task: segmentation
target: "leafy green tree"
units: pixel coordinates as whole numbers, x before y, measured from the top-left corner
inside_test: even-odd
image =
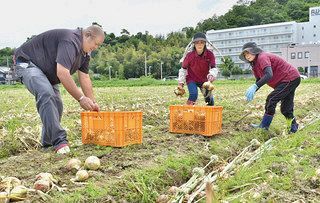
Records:
[[[0,56],[12,56],[13,55],[14,49],[12,49],[8,47],[1,49],[0,50]]]
[[[231,69],[231,73],[232,75],[236,75],[243,74],[243,70],[237,65],[236,64],[235,66],[233,62],[233,66]]]
[[[13,62],[13,57],[12,59],[13,55],[14,49],[8,48],[10,47],[5,47],[7,48],[0,49],[0,66],[8,66],[6,65],[12,66]]]
[[[185,33],[187,38],[192,38],[194,35],[195,33],[196,35],[197,31],[195,28],[191,27],[184,27],[183,29],[182,27],[182,32],[184,32]]]
[[[128,30],[124,29],[122,29],[120,34],[123,35],[130,35],[130,32]]]
[[[223,61],[222,59],[222,64],[220,66],[222,76],[226,77],[230,77],[231,75],[231,71],[233,67],[234,69],[234,63],[231,58],[230,56],[226,56],[226,58],[225,56]]]
[[[284,5],[289,1],[287,0],[276,0],[276,2],[282,5]]]
[[[304,21],[308,21],[308,13],[309,9],[303,1],[297,0],[289,0],[287,4],[287,12],[289,16],[290,16],[292,20],[303,22]]]

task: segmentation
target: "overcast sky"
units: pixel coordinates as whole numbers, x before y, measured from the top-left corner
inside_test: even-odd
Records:
[[[127,29],[132,34],[148,31],[151,35],[161,34],[165,35],[172,31],[178,31],[185,27],[195,27],[197,23],[214,15],[222,15],[228,11],[238,0],[49,0],[6,0],[1,2],[0,21],[0,49],[6,47],[18,47],[29,37],[40,33],[47,30],[58,28],[66,28],[87,27],[93,22],[97,22],[102,25],[104,30],[108,33],[114,33],[119,36],[122,28]]]

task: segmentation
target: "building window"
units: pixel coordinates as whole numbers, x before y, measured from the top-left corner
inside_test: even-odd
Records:
[[[304,53],[304,58],[309,58],[309,54],[311,54],[307,51],[305,52]]]
[[[304,27],[302,27],[302,30],[304,30]]]
[[[315,37],[316,37],[316,34],[312,35]]]
[[[312,26],[315,28],[316,28],[316,25]]]
[[[296,55],[294,51],[292,54],[291,52],[291,59],[295,59]]]
[[[302,52],[298,52],[298,59],[302,59]]]
[[[304,36],[302,36],[302,39],[304,39]]]
[[[231,50],[233,49],[229,49],[229,52],[233,51]]]

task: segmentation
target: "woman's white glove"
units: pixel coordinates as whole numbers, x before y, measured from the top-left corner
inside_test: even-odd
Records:
[[[215,66],[214,68],[212,68],[209,70],[209,74],[207,76],[208,81],[212,82],[213,81],[216,79],[219,71]]]

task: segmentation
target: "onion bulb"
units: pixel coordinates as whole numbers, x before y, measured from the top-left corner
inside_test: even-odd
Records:
[[[89,156],[85,161],[85,168],[89,169],[90,170],[97,170],[100,166],[100,159],[98,157],[94,156]]]
[[[41,179],[37,180],[34,184],[34,189],[39,190],[43,192],[48,192],[50,190],[52,183],[50,180],[46,179]]]
[[[55,183],[59,182],[55,179],[54,179],[53,175],[50,173],[41,173],[37,175],[36,176],[36,180],[41,180],[39,179],[46,180],[48,180],[51,184],[51,182]]]
[[[250,142],[251,145],[255,148],[257,148],[261,146],[261,143],[256,139],[252,139]]]
[[[179,86],[175,88],[174,91],[175,95],[178,96],[183,96],[185,94],[185,90],[181,87]]]
[[[217,155],[213,155],[210,157],[210,161],[215,162],[217,162],[219,158]]]
[[[205,172],[203,168],[197,167],[193,169],[192,173],[198,175],[198,177],[199,177],[203,176]]]
[[[261,193],[257,191],[255,191],[252,195],[253,198],[256,199],[260,199],[261,197]]]
[[[9,199],[10,200],[7,192],[0,192],[0,203],[9,203]]]
[[[14,187],[11,191],[9,197],[11,202],[12,200],[15,201],[21,201],[27,198],[28,190],[25,186],[21,185]]]
[[[156,199],[156,203],[165,203],[169,202],[170,198],[169,199],[168,195],[163,194],[157,197],[159,198]]]
[[[76,177],[70,180],[75,181],[79,181],[81,182],[87,180],[89,177],[89,175],[87,171],[85,170],[80,170],[76,173]]]
[[[212,83],[208,81],[206,82],[204,82],[202,86],[204,88],[210,91],[214,89],[214,87]]]
[[[69,160],[66,167],[68,171],[69,170],[70,171],[76,169],[74,170],[79,170],[81,166],[81,164],[82,164],[80,160],[76,158],[71,158],[73,159]]]
[[[174,195],[178,193],[179,191],[180,193],[180,189],[179,188],[175,186],[172,186],[168,189],[168,193],[172,195]]]
[[[1,182],[1,185],[7,185],[15,187],[16,186],[21,185],[21,182],[18,178],[14,177],[8,177],[4,178]]]

